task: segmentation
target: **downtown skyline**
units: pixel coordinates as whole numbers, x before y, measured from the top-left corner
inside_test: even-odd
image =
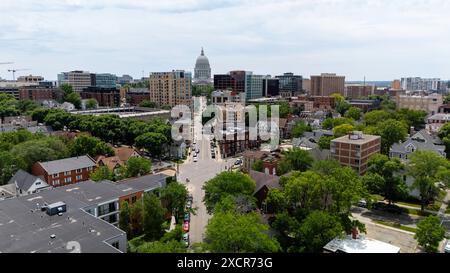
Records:
[[[345,75],[347,81],[363,80],[365,75],[367,81],[389,80],[409,76],[449,78],[450,68],[445,64],[450,55],[446,47],[450,38],[443,35],[449,31],[450,20],[445,13],[450,3],[441,0],[413,1],[329,0],[311,1],[175,1],[160,3],[156,1],[86,1],[82,0],[60,1],[13,1],[7,0],[0,3],[0,9],[9,11],[0,18],[0,62],[15,62],[0,67],[0,77],[4,79],[13,78],[7,69],[27,68],[31,70],[16,73],[16,77],[29,74],[44,76],[48,80],[56,80],[56,75],[62,71],[83,70],[99,73],[129,74],[135,78],[146,77],[152,72],[182,69],[193,72],[195,60],[203,46],[210,61],[213,74],[226,73],[231,70],[247,70],[259,74],[281,75],[284,71],[306,76],[329,72]]]

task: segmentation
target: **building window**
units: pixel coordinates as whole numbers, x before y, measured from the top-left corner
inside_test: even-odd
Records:
[[[82,180],[82,175],[78,175],[77,177],[76,175],[76,179],[77,181]]]
[[[67,171],[63,174],[66,176],[70,175],[72,173],[69,171]]]
[[[76,171],[77,173],[81,173],[83,171],[81,169],[77,169]]]
[[[71,177],[68,177],[64,179],[65,184],[66,183],[70,183],[71,181]]]
[[[132,198],[132,204],[134,204],[136,202],[137,198],[138,197],[134,196]]]
[[[53,178],[55,178],[59,177],[59,173],[54,174],[53,175],[52,174]]]
[[[114,241],[111,245],[117,249],[119,249],[119,243],[117,240],[115,243]]]

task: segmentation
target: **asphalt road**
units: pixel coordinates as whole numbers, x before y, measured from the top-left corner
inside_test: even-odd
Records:
[[[208,137],[202,135],[201,115],[197,111],[194,115],[194,128],[193,132],[195,137],[195,141],[200,151],[197,162],[193,162],[192,154],[184,163],[180,165],[178,177],[180,182],[186,184],[189,191],[193,196],[193,207],[196,208],[196,215],[191,215],[190,228],[190,232],[189,230],[191,244],[202,241],[206,225],[211,216],[207,213],[206,208],[203,203],[204,191],[201,189],[205,182],[216,176],[220,172],[225,171],[225,167],[234,164],[235,160],[231,159],[226,160],[218,159],[212,159],[210,141]],[[199,111],[207,106],[205,99],[200,101]],[[186,178],[187,178],[191,181],[186,183]]]

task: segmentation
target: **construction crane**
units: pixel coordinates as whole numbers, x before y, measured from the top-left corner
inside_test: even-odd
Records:
[[[26,69],[26,68],[24,69],[8,69],[8,72],[12,72],[13,76],[13,80],[15,81],[15,72],[20,71],[24,71],[29,70],[31,69]]]

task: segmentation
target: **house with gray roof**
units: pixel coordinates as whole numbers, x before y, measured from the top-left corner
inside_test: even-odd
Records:
[[[401,143],[397,143],[392,146],[390,150],[389,156],[392,158],[398,158],[402,161],[408,161],[408,156],[418,150],[423,150],[432,151],[446,158],[445,146],[441,145],[437,145],[438,142],[429,134],[428,134],[426,130],[421,130],[405,141]]]
[[[50,187],[44,180],[40,178],[30,174],[23,170],[18,170],[13,177],[9,180],[8,184],[14,185],[14,191],[16,196],[23,196],[31,194]]]

